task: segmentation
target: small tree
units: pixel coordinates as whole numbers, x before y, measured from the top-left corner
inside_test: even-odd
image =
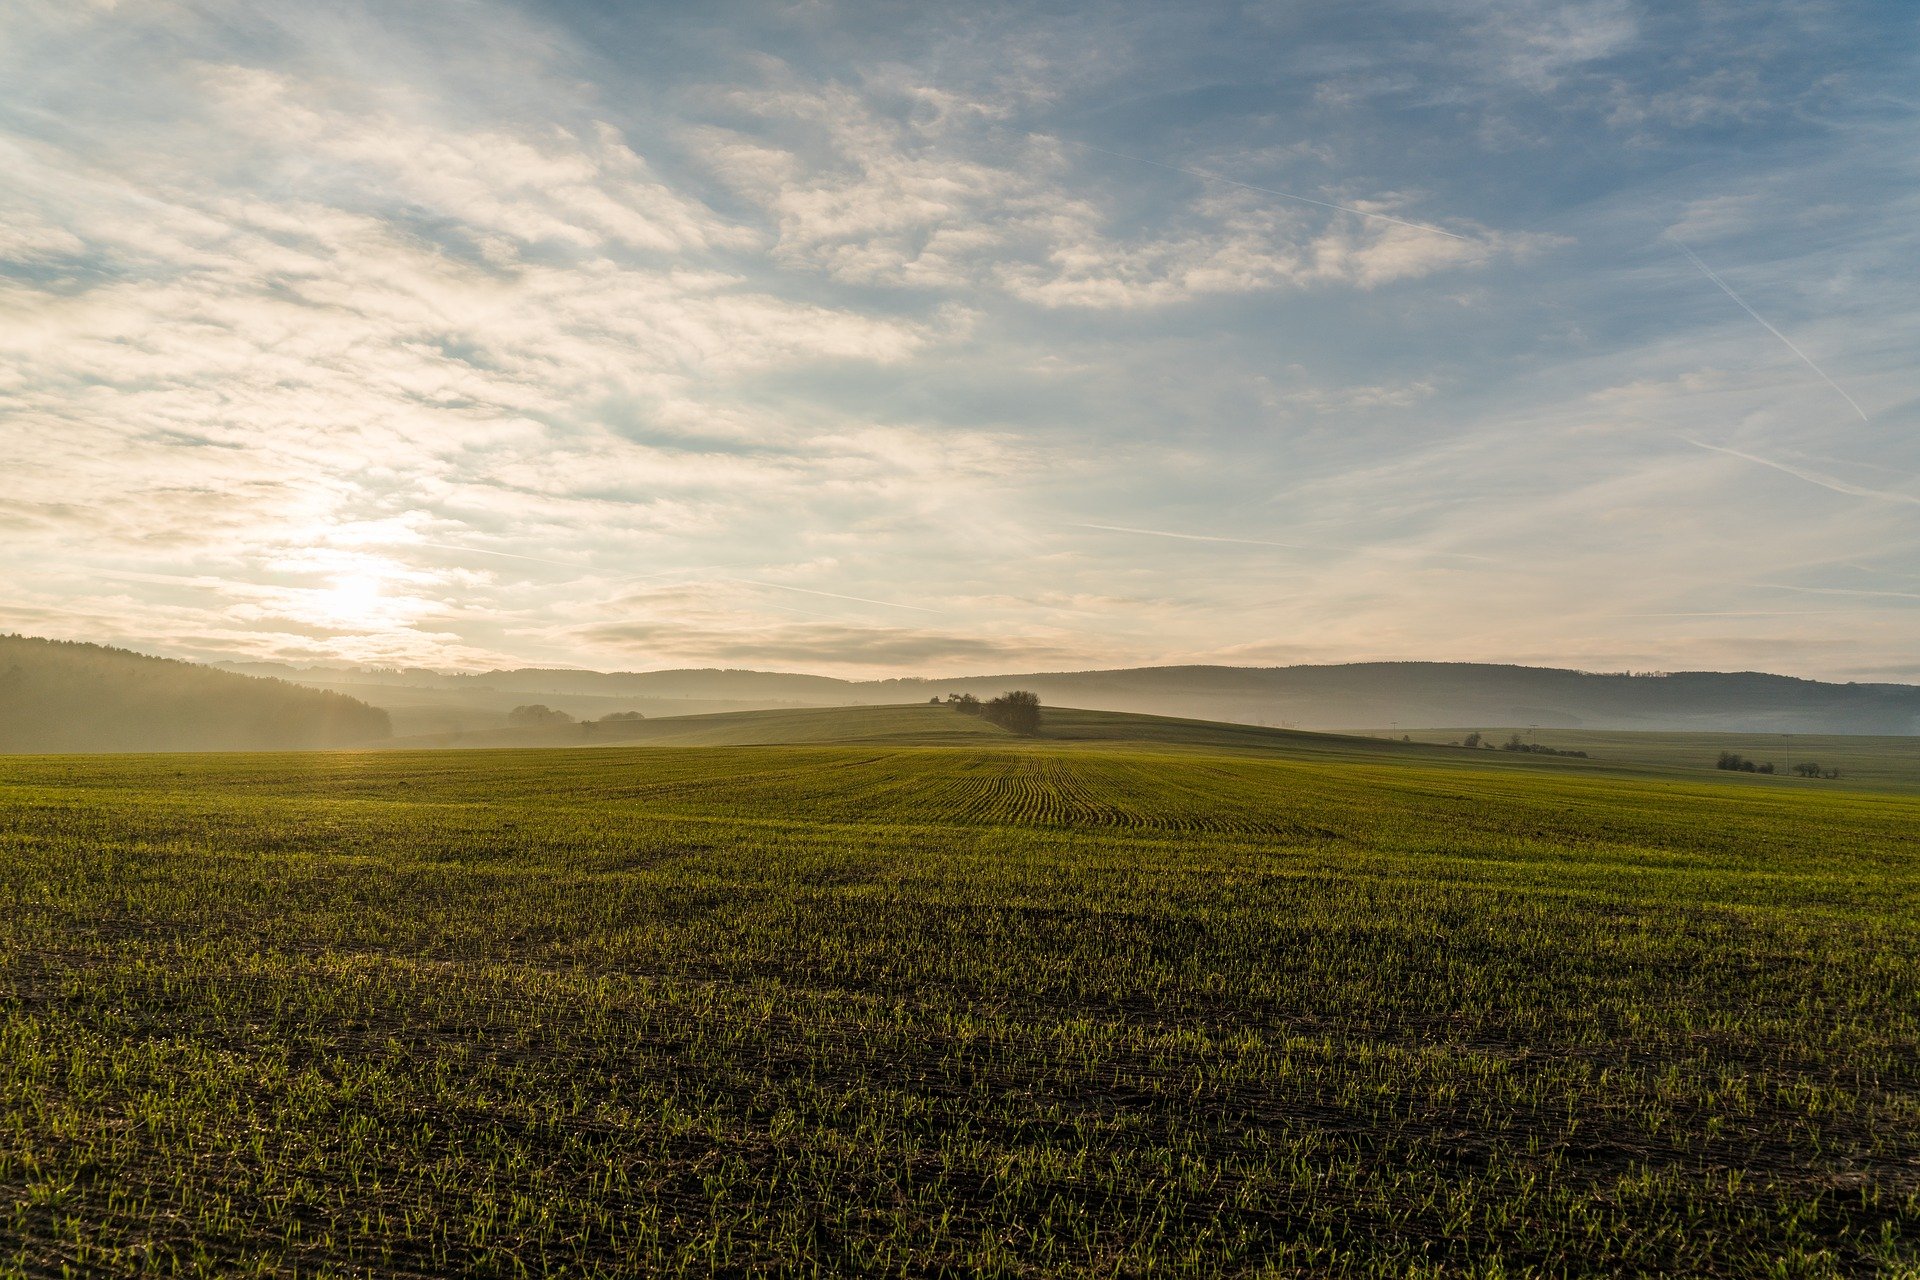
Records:
[[[572,715],[548,707],[543,704],[527,704],[513,708],[508,714],[508,723],[515,727],[529,728],[538,727],[553,727],[574,723]]]
[[[989,701],[984,712],[990,721],[1013,732],[1030,735],[1038,732],[1040,721],[1040,701],[1036,695],[1027,691],[1011,691]]]
[[[1461,745],[1468,748],[1477,748],[1481,745],[1482,736],[1477,730],[1468,734],[1463,740]]]

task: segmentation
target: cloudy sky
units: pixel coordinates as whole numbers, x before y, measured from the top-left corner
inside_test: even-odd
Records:
[[[175,656],[433,665],[750,666],[856,675],[1399,658],[1515,661],[1605,669],[1753,668],[1840,679],[1920,680],[1920,28],[1907,1],[1347,0],[1203,4],[590,3],[585,0],[8,0],[0,32],[0,630],[122,643]]]

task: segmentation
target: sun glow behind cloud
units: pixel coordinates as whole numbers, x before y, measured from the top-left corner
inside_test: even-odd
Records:
[[[1442,24],[1421,4],[1399,6],[1400,43],[1334,17],[1282,31],[1257,14],[1220,44],[1140,10],[1042,24],[1004,15],[895,42],[883,14],[858,8],[743,8],[728,43],[684,13],[645,24],[588,6],[171,6],[131,0],[111,9],[23,2],[0,18],[0,469],[0,528],[13,548],[0,625],[199,655],[422,663],[737,664],[846,670],[1415,656],[1630,665],[1893,671],[1920,637],[1889,576],[1920,555],[1920,472],[1913,428],[1915,307],[1886,264],[1912,260],[1916,184],[1905,170],[1848,204],[1833,177],[1883,155],[1889,122],[1806,80],[1797,50],[1702,20],[1688,47],[1772,81],[1751,92],[1664,62],[1670,18],[1635,5],[1484,5]],[[1664,245],[1674,226],[1863,403],[1863,424]],[[1817,23],[1800,35],[1863,94],[1906,63]],[[1778,610],[1780,583],[1860,591],[1846,627]],[[1697,158],[1730,128],[1758,160],[1697,187]],[[1260,186],[1445,227],[1450,235],[1269,196]],[[1457,122],[1431,125],[1405,84],[1448,85]],[[1546,156],[1585,169],[1559,190],[1538,182]],[[1825,131],[1797,141],[1781,102]]]

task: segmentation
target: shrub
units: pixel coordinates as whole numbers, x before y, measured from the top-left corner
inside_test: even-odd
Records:
[[[567,713],[550,708],[542,704],[528,704],[515,707],[508,714],[508,723],[515,727],[555,727],[574,723],[574,718]]]
[[[989,721],[1016,733],[1029,734],[1037,733],[1040,720],[1040,701],[1035,694],[1025,691],[1010,691],[990,701],[985,708],[985,715]]]

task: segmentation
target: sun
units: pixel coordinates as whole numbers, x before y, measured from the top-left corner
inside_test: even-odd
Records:
[[[380,575],[366,572],[352,572],[335,575],[327,589],[316,592],[313,601],[315,614],[327,624],[344,629],[362,630],[379,628],[388,622],[392,603],[384,594],[384,580]]]

